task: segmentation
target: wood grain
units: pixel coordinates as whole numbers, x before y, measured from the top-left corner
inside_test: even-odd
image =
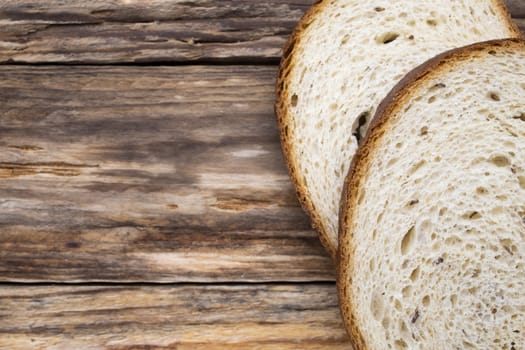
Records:
[[[312,1],[276,0],[264,1],[238,0],[220,1],[216,0],[164,1],[91,1],[75,0],[66,2],[57,0],[47,1],[32,1],[6,0],[0,7],[0,16],[2,27],[0,34],[0,62],[44,62],[91,63],[216,61],[225,62],[277,62],[282,48],[294,25]]]
[[[109,1],[59,0],[41,1],[3,0],[0,5],[0,62],[50,63],[124,63],[163,62],[277,63],[281,54],[281,49],[298,20],[314,0],[271,0],[262,2],[247,0],[201,0]],[[525,6],[523,0],[507,0],[509,8],[514,17],[525,17]]]
[[[351,349],[339,313],[335,286],[331,284],[263,284],[259,285],[231,285],[131,286],[2,286],[0,293],[0,349],[106,349],[111,350],[178,349],[333,349]]]
[[[144,281],[153,282],[260,281],[325,281],[334,279],[333,268],[306,216],[299,206],[282,158],[273,107],[275,67],[256,66],[178,67],[50,67],[2,66],[0,70],[0,236],[0,281]]]

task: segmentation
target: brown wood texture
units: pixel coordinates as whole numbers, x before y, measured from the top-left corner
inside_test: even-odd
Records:
[[[35,349],[101,349],[113,350],[192,349],[350,349],[349,343],[340,318],[335,288],[332,284],[279,284],[263,285],[232,285],[126,286],[12,286],[0,288],[0,349],[18,350]]]
[[[37,63],[50,62],[73,63],[172,62],[268,62],[277,63],[281,54],[281,49],[298,19],[314,0],[273,0],[267,1],[239,0],[220,1],[216,0],[192,0],[188,1],[166,0],[144,1],[88,1],[80,0],[62,1],[58,0],[40,1],[5,0],[0,3],[0,62],[16,62]],[[510,10],[515,17],[525,17],[525,5],[523,0],[506,0]],[[523,21],[519,21],[521,28],[525,29]]]
[[[0,62],[79,62],[88,63],[141,62],[161,61],[166,62],[197,61],[247,62],[277,62],[282,48],[294,25],[312,1],[276,0],[265,1],[241,0],[220,1],[216,0],[201,0],[179,1],[175,0],[149,1],[94,1],[74,0],[65,2],[56,0],[46,1],[30,1],[6,0],[0,6],[0,15],[2,27],[0,34]]]
[[[0,73],[0,281],[146,281],[150,282],[269,281],[325,281],[334,279],[333,268],[297,201],[282,158],[273,109],[275,67],[256,66],[106,67],[46,67],[2,66]]]

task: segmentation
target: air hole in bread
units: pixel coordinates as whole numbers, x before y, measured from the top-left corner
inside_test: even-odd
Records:
[[[370,111],[365,111],[361,113],[355,121],[353,126],[352,127],[352,134],[356,139],[358,143],[359,144],[361,140],[364,135],[366,128],[365,126],[367,125],[371,115]]]
[[[410,280],[413,282],[414,282],[418,279],[420,274],[420,270],[418,266],[417,268],[415,268],[412,272],[410,276]]]
[[[484,109],[481,109],[477,110],[477,113],[481,115],[486,115],[488,113],[488,109],[482,108]]]
[[[412,249],[415,242],[415,228],[413,225],[405,234],[402,239],[401,244],[401,252],[404,256],[406,254]]]
[[[341,42],[341,46],[347,44],[348,40],[349,42],[350,37],[351,36],[347,34],[342,38]]]
[[[496,101],[500,101],[501,99],[498,93],[494,92],[489,92],[489,93],[488,97],[489,96],[491,100]]]
[[[429,19],[425,22],[430,26],[437,26],[438,23],[437,20],[433,19]]]
[[[383,299],[379,292],[375,291],[374,291],[372,295],[370,307],[371,312],[374,318],[375,319],[379,321],[382,318],[383,314],[383,310],[384,306]]]
[[[430,297],[431,296],[427,295],[425,296],[424,296],[422,300],[422,304],[425,306],[428,306],[430,303]]]
[[[491,50],[487,52],[491,55],[496,55],[496,51],[492,50]]]
[[[492,163],[498,167],[503,167],[510,166],[510,161],[506,156],[502,155],[497,155],[489,159],[489,162]]]
[[[408,349],[408,345],[405,341],[401,339],[396,339],[394,343],[395,347],[396,350],[399,350]]]
[[[452,236],[445,239],[445,244],[450,245],[456,245],[462,242],[462,241],[459,237],[455,236]]]
[[[291,105],[292,107],[296,107],[298,103],[298,98],[297,94],[293,94],[291,97]]]
[[[421,128],[420,131],[420,136],[424,136],[428,134],[428,128],[429,127],[425,126]]]
[[[399,37],[399,33],[392,32],[388,32],[381,35],[376,38],[376,42],[382,44],[388,44],[394,41]]]
[[[385,10],[385,8],[383,7],[378,6],[373,9],[377,12],[381,12]]]
[[[468,212],[462,215],[462,218],[465,219],[476,220],[481,218],[482,217],[480,213],[477,211],[470,211],[472,212]]]
[[[430,103],[430,104],[434,102],[435,102],[436,98],[436,96],[432,96],[428,99],[428,103]]]
[[[415,20],[411,20],[406,23],[410,26],[415,26],[416,25],[416,21]]]
[[[374,259],[370,259],[369,264],[369,268],[372,273],[375,269],[375,263]]]
[[[476,190],[477,195],[478,194],[485,195],[490,192],[484,187],[480,187],[476,188]]]
[[[419,200],[417,199],[412,199],[414,200],[410,200],[407,206],[411,207],[419,203]]]
[[[395,309],[399,311],[402,309],[402,305],[400,301],[396,299],[394,306]]]
[[[383,327],[385,330],[389,328],[390,324],[390,318],[387,316],[385,316],[382,321],[381,323]]]
[[[513,117],[513,119],[517,119],[521,121],[525,122],[525,113],[522,112],[518,115]]]
[[[465,349],[476,349],[476,347],[471,343],[465,340],[463,340],[463,345]]]
[[[410,168],[407,172],[408,175],[410,176],[414,174],[426,164],[426,162],[425,160],[421,160]]]
[[[518,179],[520,187],[525,190],[525,176],[518,176]]]
[[[512,244],[512,240],[508,239],[500,239],[500,244],[509,255],[514,255],[514,251],[516,250],[516,246]]]
[[[434,91],[439,89],[447,87],[446,86],[446,84],[442,83],[438,83],[429,88],[429,91]]]

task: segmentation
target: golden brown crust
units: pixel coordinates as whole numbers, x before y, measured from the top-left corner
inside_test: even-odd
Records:
[[[351,286],[354,263],[353,257],[355,249],[353,238],[352,225],[356,207],[356,202],[360,192],[360,181],[367,176],[373,154],[389,126],[390,117],[396,114],[403,105],[417,92],[419,87],[443,72],[466,60],[490,54],[494,51],[509,49],[525,50],[525,41],[518,39],[505,39],[479,43],[448,51],[433,58],[413,70],[394,87],[379,106],[361,146],[353,158],[348,174],[345,180],[341,203],[339,227],[338,278],[337,284],[342,315],[347,330],[352,339],[355,350],[365,350],[370,348],[366,343],[359,328],[356,312],[351,302],[353,298]]]
[[[298,166],[295,162],[294,149],[294,142],[289,138],[290,131],[288,107],[289,103],[288,99],[287,78],[295,64],[293,54],[301,39],[304,31],[324,8],[329,0],[321,0],[312,5],[303,16],[295,28],[283,50],[283,56],[280,63],[279,72],[276,88],[276,100],[275,109],[278,120],[278,124],[280,132],[280,140],[290,176],[293,182],[302,207],[307,212],[310,217],[313,228],[318,232],[321,243],[335,260],[337,249],[329,240],[326,229],[310,198],[311,197],[307,187],[301,177],[297,175]]]

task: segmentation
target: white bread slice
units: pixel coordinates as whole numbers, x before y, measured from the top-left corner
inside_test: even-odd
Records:
[[[452,48],[487,40],[520,36],[520,32],[510,18],[501,0],[431,0],[427,1],[407,0],[324,0],[311,8],[299,23],[284,52],[277,87],[276,111],[278,116],[282,145],[289,170],[303,207],[310,214],[313,226],[317,229],[324,245],[334,257],[337,249],[337,229],[339,204],[343,182],[358,142],[377,106],[395,84],[413,68],[437,54]]]
[[[525,349],[525,41],[504,40],[477,44],[438,56],[408,75],[387,97],[379,107],[366,138],[355,156],[347,178],[342,202],[338,285],[342,314],[356,349],[425,349]]]

